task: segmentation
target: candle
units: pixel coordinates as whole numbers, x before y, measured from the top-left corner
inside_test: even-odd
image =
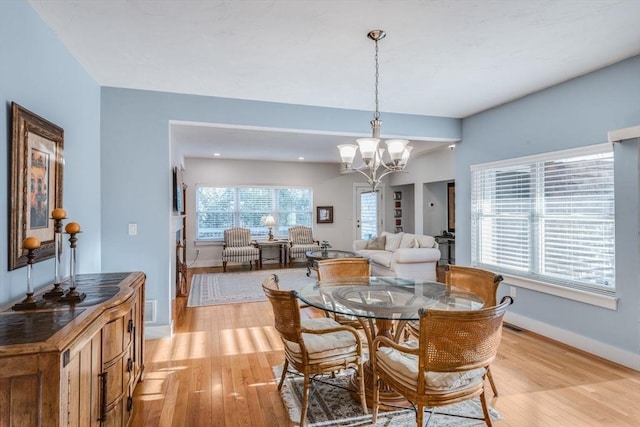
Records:
[[[79,233],[81,229],[79,224],[75,222],[69,222],[65,227],[65,231],[70,234],[72,234]]]
[[[23,240],[23,248],[29,250],[34,250],[40,247],[41,243],[39,239],[35,237],[31,236],[32,237],[28,237]]]
[[[52,211],[51,216],[52,218],[57,220],[61,220],[66,218],[66,212],[64,209],[60,208],[57,208]]]

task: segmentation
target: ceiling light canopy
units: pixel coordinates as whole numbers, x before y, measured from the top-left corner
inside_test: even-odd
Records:
[[[344,169],[358,172],[365,176],[375,192],[383,177],[391,173],[404,170],[409,159],[412,147],[408,145],[409,141],[404,139],[391,139],[386,141],[387,160],[383,160],[385,149],[379,147],[380,139],[380,129],[382,122],[380,118],[378,94],[379,69],[378,54],[378,41],[384,38],[387,34],[382,30],[371,30],[367,36],[375,42],[375,111],[374,118],[371,122],[372,132],[372,137],[356,139],[357,144],[347,144],[337,145]],[[363,164],[356,168],[351,168],[359,148]]]

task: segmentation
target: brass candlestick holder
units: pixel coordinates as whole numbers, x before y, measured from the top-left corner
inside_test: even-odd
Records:
[[[23,248],[27,250],[27,290],[25,299],[12,307],[13,310],[32,310],[37,308],[44,304],[43,300],[38,301],[33,296],[34,292],[33,289],[32,274],[34,261],[36,257],[35,250],[40,247],[40,240],[35,237],[27,237],[23,242]]]
[[[66,224],[65,230],[68,235],[69,233],[70,251],[70,284],[68,292],[57,301],[67,303],[74,303],[81,302],[86,297],[86,293],[81,293],[76,290],[77,285],[76,281],[77,271],[77,239],[76,235],[81,232],[79,224],[74,222]]]
[[[53,288],[44,294],[42,298],[51,299],[57,299],[64,295],[64,292],[61,286],[63,280],[62,265],[61,261],[63,249],[62,232],[62,222],[66,217],[66,212],[62,209],[58,208],[53,210],[51,215],[54,222],[55,268],[55,274]]]

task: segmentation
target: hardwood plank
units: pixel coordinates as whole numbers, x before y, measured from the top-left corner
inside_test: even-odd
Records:
[[[251,426],[292,426],[278,391],[272,367],[283,363],[282,344],[273,326],[273,315],[268,302],[185,308],[183,315],[176,321],[174,337],[147,341],[145,381],[139,384],[135,392],[133,426],[218,426],[222,427]],[[501,396],[495,397],[487,390],[488,401],[503,417],[495,424],[500,427],[543,426],[637,426],[640,418],[640,373],[527,331],[520,333],[505,328],[497,360],[491,367]],[[189,269],[188,281],[194,272],[218,272],[222,269]],[[312,310],[304,309],[303,316],[318,315]]]

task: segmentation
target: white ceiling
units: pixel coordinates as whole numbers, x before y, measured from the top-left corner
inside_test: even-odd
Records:
[[[372,29],[384,29],[388,36],[380,42],[380,111],[391,112],[462,118],[567,80],[640,53],[640,0],[225,0],[27,0],[100,85],[129,88],[373,111],[374,43],[365,36]],[[267,158],[292,160],[303,155],[307,161],[338,162],[336,143],[345,141],[345,136],[258,130],[245,130],[181,124],[172,130],[172,139],[183,145],[187,156],[211,156],[215,150],[227,158]],[[444,144],[412,141],[418,151]]]

